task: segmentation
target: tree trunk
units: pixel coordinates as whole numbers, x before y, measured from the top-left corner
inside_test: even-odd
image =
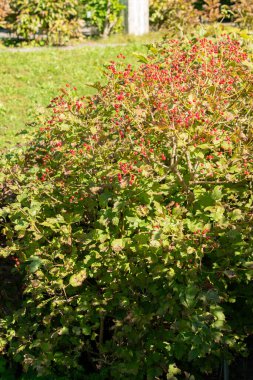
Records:
[[[112,1],[108,0],[107,10],[106,15],[105,24],[103,32],[103,38],[107,38],[110,34],[115,24],[113,24],[110,22],[111,6],[111,2]]]
[[[128,0],[127,3],[127,31],[129,34],[136,35],[143,35],[149,32],[149,0]]]

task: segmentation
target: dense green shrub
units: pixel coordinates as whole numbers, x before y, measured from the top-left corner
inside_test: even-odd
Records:
[[[150,19],[151,27],[156,30],[158,29],[165,28],[171,31],[176,31],[196,25],[199,21],[199,13],[194,7],[194,0],[150,0]]]
[[[252,6],[251,1],[243,0],[238,1],[222,0],[178,0],[180,1],[172,0],[150,0],[150,18],[152,29],[159,29],[163,28],[175,30],[186,28],[187,32],[193,26],[200,23],[211,23],[239,19],[238,14],[238,9],[240,9],[240,17],[241,21],[250,18],[251,10]]]
[[[45,34],[48,39],[51,43],[62,44],[73,35],[77,36],[79,27],[77,17],[77,9],[78,0],[31,0],[10,0],[10,6],[12,11],[9,17],[12,29],[17,33],[17,35],[26,39],[35,38],[36,33]]]
[[[252,333],[252,278],[253,272],[252,195],[252,106],[253,78],[247,56],[236,41],[224,37],[218,40],[168,41],[150,48],[148,55],[139,57],[143,64],[137,69],[124,65],[124,55],[118,63],[111,62],[106,71],[108,80],[106,86],[96,85],[97,95],[91,98],[76,98],[74,90],[67,85],[60,95],[51,102],[51,115],[40,127],[30,145],[16,153],[10,152],[1,161],[2,192],[0,196],[1,256],[15,258],[16,271],[23,279],[21,306],[1,320],[1,347],[6,356],[41,374],[55,373],[89,379],[88,374],[98,372],[98,379],[203,379],[218,366],[222,359],[232,360],[233,355],[245,353],[244,339]]]
[[[151,26],[155,29],[159,29],[164,28],[177,30],[184,27],[189,30],[189,28],[201,22],[213,22],[220,21],[231,15],[230,5],[230,1],[210,0],[197,1],[193,0],[151,0],[150,5],[150,16]]]
[[[16,369],[13,365],[10,369],[7,361],[1,357],[0,358],[0,380],[69,380],[65,377],[60,377],[50,376],[50,379],[47,375],[46,377],[37,376],[34,372],[30,371],[27,373],[18,373],[17,368]]]
[[[253,25],[253,1],[251,0],[236,0],[238,1],[233,1],[233,8],[232,8],[234,12],[236,22],[243,27],[249,28],[252,29]]]
[[[59,1],[49,0],[45,1],[41,0],[10,0],[11,14],[7,16],[6,11],[2,18],[7,18],[12,29],[16,32],[18,36],[28,39],[35,38],[35,34],[39,38],[38,34],[47,36],[50,42],[55,43],[63,43],[72,36],[78,36],[80,29],[80,19],[84,20],[86,24],[97,27],[100,34],[106,37],[113,31],[118,31],[122,30],[123,22],[123,13],[124,5],[118,0],[102,0],[98,1],[90,0],[63,0]],[[0,20],[1,18],[1,10],[0,12]]]
[[[113,30],[116,32],[122,31],[123,25],[123,16],[122,12],[124,8],[124,6],[120,0],[82,0],[83,8],[83,18],[87,24],[97,27],[99,32],[105,37],[109,36]]]

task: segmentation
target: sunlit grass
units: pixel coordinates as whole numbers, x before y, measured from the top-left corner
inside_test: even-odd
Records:
[[[123,46],[114,46],[92,47],[88,46],[72,50],[63,50],[55,48],[45,48],[40,51],[28,52],[11,52],[6,49],[0,53],[0,148],[6,147],[18,143],[22,143],[25,135],[19,134],[20,131],[31,128],[27,125],[33,121],[38,110],[48,105],[51,98],[57,95],[59,89],[67,83],[71,83],[78,88],[78,94],[82,95],[87,94],[91,94],[94,90],[86,84],[91,83],[102,79],[102,75],[103,65],[114,59],[121,52],[127,56],[127,62],[136,63],[137,59],[133,54],[135,52],[141,52],[146,50],[144,43],[152,41],[156,39],[161,38],[161,34],[153,34],[137,38],[129,36],[115,37],[111,37],[106,43],[127,43]],[[101,44],[107,41],[96,41]]]

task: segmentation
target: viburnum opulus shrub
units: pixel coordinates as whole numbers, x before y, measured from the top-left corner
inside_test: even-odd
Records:
[[[97,84],[97,96],[78,98],[69,84],[51,103],[51,115],[40,127],[30,145],[15,154],[11,151],[1,162],[2,181],[1,210],[1,256],[14,258],[17,273],[23,278],[21,304],[1,321],[1,347],[6,356],[22,364],[24,369],[33,368],[40,374],[68,374],[69,378],[87,378],[96,372],[99,379],[204,379],[226,359],[229,363],[234,355],[246,353],[245,339],[252,334],[252,272],[253,266],[252,215],[252,112],[253,78],[246,55],[238,42],[225,36],[217,40],[168,41],[150,48],[147,56],[139,56],[143,64],[136,70],[125,64],[123,54],[117,63],[111,62],[106,71],[107,81],[105,86]]]

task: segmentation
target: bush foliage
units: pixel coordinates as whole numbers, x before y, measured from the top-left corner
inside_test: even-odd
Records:
[[[97,31],[101,36],[106,37],[114,32],[116,33],[123,30],[124,22],[124,10],[126,1],[120,0],[72,0],[68,1],[64,0],[57,1],[47,0],[2,0],[0,3],[0,24],[7,26],[19,36],[27,40],[36,39],[40,39],[46,37],[48,42],[56,44],[62,44],[72,37],[79,37],[80,25],[95,27],[90,32]],[[154,30],[165,29],[176,34],[179,32],[183,33],[200,23],[223,21],[231,20],[243,27],[252,28],[252,0],[240,0],[236,1],[230,0],[150,0],[150,22],[151,26]]]
[[[16,32],[18,36],[26,39],[39,38],[43,38],[44,35],[48,37],[50,43],[61,44],[71,37],[79,36],[80,28],[80,19],[85,20],[87,24],[97,27],[100,34],[106,37],[112,32],[121,30],[123,22],[122,13],[124,7],[119,0],[103,0],[99,1],[87,0],[72,0],[68,1],[64,0],[58,1],[46,0],[48,1],[36,0],[10,0],[11,15],[5,11],[3,17],[7,19],[12,30]]]
[[[35,34],[46,35],[50,43],[62,44],[71,36],[78,34],[78,24],[76,7],[78,3],[77,0],[62,0],[58,1],[50,0],[31,0],[33,1],[25,0],[10,0],[11,13],[9,16],[9,20],[13,30],[17,33],[17,35],[26,39],[35,38]]]
[[[22,283],[20,305],[13,303],[11,312],[4,313],[1,320],[1,351],[10,359],[22,364],[24,369],[34,369],[41,375],[58,373],[72,378],[123,379],[203,379],[216,368],[223,359],[230,361],[236,353],[245,354],[245,338],[252,333],[252,278],[253,272],[252,195],[252,106],[253,78],[246,55],[237,41],[224,37],[217,40],[168,41],[150,48],[147,56],[138,56],[142,64],[136,71],[129,65],[124,66],[124,56],[109,64],[104,74],[108,79],[106,86],[96,84],[97,96],[77,98],[74,89],[67,85],[51,103],[51,114],[42,124],[29,145],[18,152],[9,152],[1,161],[1,175],[2,191],[0,197],[1,257],[13,261],[13,269]]]
[[[208,23],[226,21],[232,21],[244,28],[252,28],[253,0],[201,0],[197,1],[193,0],[160,0],[162,1],[155,0],[151,0],[150,5],[150,18],[151,26],[155,29],[159,29],[163,28],[176,31],[179,29],[186,30],[195,25],[201,22]]]
[[[249,28],[253,28],[253,1],[251,0],[238,0],[233,2],[233,9],[235,16],[236,21],[243,27]]]
[[[125,7],[119,0],[98,0],[100,1],[94,0],[83,0],[83,18],[87,23],[97,27],[100,33],[104,37],[108,36],[114,31],[118,32],[122,31],[123,23],[123,18],[122,12]]]
[[[199,12],[195,8],[192,0],[151,0],[150,5],[150,19],[151,25],[154,29],[158,29],[165,28],[171,31],[175,31],[182,30],[185,26],[189,28],[189,25],[195,26],[199,21]]]

